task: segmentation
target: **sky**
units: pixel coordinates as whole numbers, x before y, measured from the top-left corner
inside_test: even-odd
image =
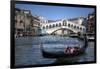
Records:
[[[87,17],[90,12],[91,14],[94,10],[94,8],[88,8],[84,7],[86,8],[81,7],[83,8],[79,7],[72,7],[58,6],[51,6],[47,5],[49,6],[45,5],[41,5],[29,4],[16,4],[15,7],[21,9],[30,10],[33,16],[35,15],[40,16],[42,16],[49,20],[55,20],[64,19],[62,18],[67,19],[83,16],[83,17]]]

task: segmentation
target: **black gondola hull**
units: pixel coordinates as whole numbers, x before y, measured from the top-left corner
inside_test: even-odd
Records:
[[[69,54],[62,52],[58,53],[48,52],[43,50],[42,53],[43,57],[46,58],[56,58],[67,57],[71,57],[79,55],[83,55],[81,54],[85,53],[85,50],[81,50],[73,53],[71,55],[69,52]]]

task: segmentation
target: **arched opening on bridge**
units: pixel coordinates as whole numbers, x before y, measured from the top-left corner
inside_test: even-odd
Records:
[[[59,28],[61,25],[61,23],[59,23]]]
[[[49,25],[49,28],[51,28],[51,25]]]
[[[53,29],[55,26],[55,24],[53,24]]]
[[[80,29],[81,30],[82,30],[81,26]]]
[[[75,24],[74,29],[76,29],[76,25]]]
[[[68,27],[70,27],[70,24],[68,24]]]
[[[73,28],[73,24],[72,23],[71,28]]]
[[[56,27],[58,27],[58,24],[56,24]]]
[[[45,26],[43,26],[43,29],[45,29]]]
[[[83,29],[84,33],[86,31],[84,27]]]
[[[65,25],[64,21],[63,23],[63,27]]]
[[[60,28],[56,30],[51,33],[52,34],[57,34],[64,35],[62,34],[69,35],[72,33],[76,33],[75,32],[67,28]]]
[[[66,21],[65,26],[67,26],[67,22]]]
[[[48,25],[47,24],[46,29],[48,29]]]
[[[79,26],[77,26],[77,29],[79,29]]]
[[[63,22],[63,26],[67,26],[67,23],[65,19]]]

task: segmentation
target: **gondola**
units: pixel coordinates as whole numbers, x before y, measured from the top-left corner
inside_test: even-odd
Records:
[[[41,44],[41,51],[44,58],[60,58],[60,57],[73,57],[73,56],[81,55],[86,52],[85,51],[87,47],[87,39],[86,36],[84,38],[81,38],[81,40],[83,40],[84,43],[83,43],[84,44],[83,47],[75,46],[74,47],[71,47],[69,46],[69,47],[65,48],[65,50],[64,51],[59,51],[59,52],[49,52],[49,51],[44,50],[43,45]],[[80,38],[79,39],[80,39]]]

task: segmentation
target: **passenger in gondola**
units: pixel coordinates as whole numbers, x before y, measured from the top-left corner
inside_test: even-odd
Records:
[[[65,50],[65,53],[71,55],[69,54],[73,54],[75,50],[75,49],[71,47],[67,47]]]
[[[65,53],[68,54],[70,53],[70,47],[68,47],[65,49]]]
[[[73,46],[70,50],[70,54],[73,54],[75,50]]]

